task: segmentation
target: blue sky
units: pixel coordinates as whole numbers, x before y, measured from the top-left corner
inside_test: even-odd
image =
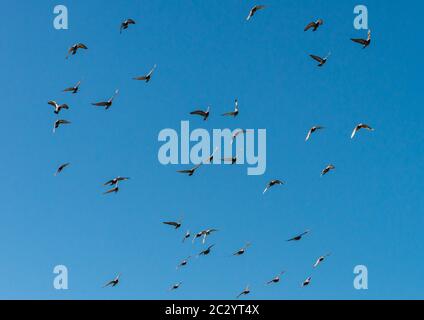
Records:
[[[228,0],[82,1],[62,1],[69,8],[69,31],[53,29],[53,9],[59,2],[44,1],[3,1],[0,84],[2,89],[1,163],[0,248],[2,252],[0,298],[83,299],[232,299],[249,283],[253,299],[331,299],[422,298],[423,243],[423,159],[421,74],[416,66],[421,65],[420,21],[423,4],[417,1],[367,1],[373,43],[366,51],[349,41],[351,37],[366,37],[366,32],[353,29],[353,9],[357,1],[312,0],[292,1],[270,0],[260,2],[269,6],[248,23],[244,20],[255,1]],[[165,128],[179,129],[181,120],[190,120],[191,128],[267,128],[267,171],[264,176],[248,177],[245,167],[204,167],[192,179],[175,173],[181,166],[162,166],[157,159],[159,131]],[[201,251],[202,245],[180,244],[186,228],[194,232],[213,227],[222,230],[208,241],[217,245],[211,257],[194,259],[188,268],[176,272],[175,267],[181,259]],[[53,99],[72,106],[60,116],[74,123],[52,135],[54,115],[47,101]],[[369,268],[369,291],[358,291],[353,289],[353,268],[361,263]],[[53,287],[53,268],[62,263],[69,269],[69,291],[56,291]],[[116,196],[102,196],[104,181],[119,175],[132,177]],[[93,108],[89,103],[108,98],[118,88],[122,91],[108,112]],[[207,124],[188,115],[191,110],[211,105],[213,114]],[[364,121],[377,129],[374,133],[363,132],[352,142],[349,137],[354,125]],[[217,116],[231,108],[235,97],[240,102],[241,114],[235,121]],[[90,47],[66,62],[66,48],[79,41]],[[274,178],[285,180],[288,185],[261,196],[265,183]],[[304,24],[321,17],[326,23],[316,34],[303,32]],[[148,85],[130,80],[148,71],[156,63],[159,68]],[[325,55],[330,50],[332,59],[320,70],[307,54]],[[327,128],[305,145],[304,138],[310,126],[320,124]],[[184,217],[185,227],[177,233],[160,222]],[[285,240],[308,228],[313,232],[301,242],[289,245]],[[279,286],[267,287],[263,284],[282,270],[288,273]],[[121,271],[122,283],[115,289],[101,289],[102,285]],[[81,92],[73,97],[60,91],[82,79]],[[138,23],[120,36],[119,23],[130,16]],[[249,241],[253,244],[246,256],[235,258],[228,256]],[[332,251],[332,256],[317,271],[311,268],[317,257]],[[319,173],[329,162],[337,166],[336,171],[321,180]],[[67,161],[73,164],[59,177],[52,176],[58,165]],[[299,283],[312,274],[313,284],[302,290]],[[168,287],[179,281],[185,282],[179,291],[169,292]]]

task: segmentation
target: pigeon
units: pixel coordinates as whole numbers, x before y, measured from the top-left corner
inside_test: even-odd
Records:
[[[248,286],[237,296],[237,300],[238,299],[244,295],[247,295],[251,293],[249,286]]]
[[[263,5],[255,5],[250,11],[246,19],[248,21],[254,16],[256,12],[265,8],[265,6]]]
[[[311,128],[308,133],[305,141],[309,141],[310,137],[311,139],[312,134],[319,130],[321,130],[325,128],[321,126],[315,126]]]
[[[108,181],[109,182],[104,183],[104,186],[116,186],[120,182],[129,180],[131,178],[125,177],[118,177],[113,179]]]
[[[268,285],[272,284],[276,284],[280,282],[281,280],[281,276],[285,274],[284,270],[283,272],[282,272],[277,276],[268,282],[267,283]]]
[[[351,139],[354,139],[355,135],[356,137],[357,132],[361,130],[361,129],[365,129],[371,131],[376,131],[368,125],[366,124],[360,123],[362,124],[357,125],[353,131],[352,136],[351,134]]]
[[[274,187],[272,186],[280,185],[284,185],[285,183],[283,181],[279,180],[273,180],[269,182],[266,187],[263,193],[264,194],[268,192],[270,188]]]
[[[48,104],[54,107],[55,110],[54,111],[55,114],[59,114],[62,109],[64,109],[68,110],[69,108],[70,107],[66,104],[59,104],[55,101],[48,101]]]
[[[363,47],[363,49],[367,48],[371,43],[371,30],[369,30],[368,33],[367,39],[356,39],[354,38],[350,40],[353,41],[353,42],[361,44]]]
[[[124,21],[121,24],[120,29],[120,33],[122,33],[122,31],[128,29],[129,25],[134,25],[137,23],[132,19],[128,19]]]
[[[170,290],[173,291],[177,290],[181,287],[182,283],[181,281],[180,283],[174,284],[171,288]]]
[[[188,265],[188,262],[191,257],[190,255],[189,257],[188,257],[182,261],[180,263],[177,267],[177,270]]]
[[[182,241],[183,243],[188,239],[192,236],[191,235],[190,231],[187,231],[185,235],[184,236],[184,237]]]
[[[102,102],[92,103],[93,106],[104,107],[106,111],[107,110],[112,106],[113,102],[113,101],[118,94],[119,94],[119,90],[116,90],[113,96],[107,101]]]
[[[240,256],[244,255],[246,251],[251,245],[250,243],[247,243],[246,246],[240,249],[232,255],[235,256]]]
[[[111,287],[115,287],[119,284],[120,280],[120,274],[118,274],[118,276],[113,280],[107,283],[107,284],[103,286],[103,288],[111,286]]]
[[[309,277],[302,283],[302,287],[304,287],[309,286],[312,280],[312,279],[313,278]]]
[[[183,225],[179,222],[163,222],[163,224],[168,225],[173,227],[177,230]]]
[[[55,174],[55,176],[58,176],[64,169],[70,165],[70,163],[64,163],[66,164],[62,164],[61,167],[60,165]]]
[[[330,254],[327,254],[327,255],[319,257],[313,267],[313,268],[317,268],[326,258],[330,256]]]
[[[322,177],[329,173],[331,171],[336,169],[334,165],[328,165],[321,173],[321,175]]]
[[[304,232],[303,233],[288,240],[287,241],[287,242],[298,241],[302,240],[302,239],[305,235],[309,234],[310,231],[308,230]]]
[[[325,58],[322,58],[318,56],[314,55],[311,54],[310,57],[318,62],[319,62],[318,67],[321,67],[325,65],[327,61],[331,54],[330,52]]]
[[[81,82],[80,80],[79,82],[72,87],[67,88],[62,91],[65,92],[72,92],[70,93],[74,94],[78,93]]]
[[[62,125],[71,124],[71,122],[66,120],[57,120],[56,122],[55,120],[53,131],[54,134],[58,128]]]
[[[216,246],[214,245],[209,246],[206,250],[205,250],[199,253],[199,256],[206,256],[210,254],[211,253],[211,249]]]
[[[316,22],[312,22],[307,25],[304,29],[305,32],[312,28],[313,33],[314,32],[317,31],[318,28],[322,25],[323,25],[324,21],[322,19],[318,19]]]
[[[78,49],[82,49],[86,50],[88,49],[87,46],[81,43],[76,43],[78,44],[75,44],[71,47],[69,48],[67,57],[65,58],[68,59],[70,55],[75,55],[77,53]]]
[[[157,66],[156,63],[151,70],[147,75],[142,76],[133,78],[133,80],[141,81],[145,81],[146,83],[150,82],[152,76]]]
[[[236,98],[235,103],[235,107],[234,111],[228,112],[223,114],[222,116],[226,116],[237,117],[239,113],[239,110],[238,101]]]
[[[209,118],[210,114],[210,107],[208,107],[206,111],[201,110],[197,110],[190,113],[192,115],[197,115],[203,117],[204,121],[205,121]]]

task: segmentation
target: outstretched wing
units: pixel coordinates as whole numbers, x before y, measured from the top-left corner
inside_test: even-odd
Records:
[[[310,28],[315,27],[316,23],[314,22],[312,22],[308,24],[304,29],[305,32],[309,30]]]
[[[323,63],[324,61],[321,57],[314,55],[310,55],[311,58],[319,62],[319,63]]]

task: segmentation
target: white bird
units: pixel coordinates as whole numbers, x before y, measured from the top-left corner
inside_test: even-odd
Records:
[[[359,131],[362,129],[365,129],[371,131],[376,131],[368,125],[366,124],[360,123],[362,124],[357,125],[353,131],[351,137],[351,139],[355,139],[354,138],[358,132]]]
[[[264,195],[267,191],[268,193],[268,190],[274,186],[279,185],[284,185],[284,182],[280,180],[273,180],[269,182],[266,187],[263,193]]]
[[[321,126],[315,126],[311,128],[308,133],[305,141],[309,141],[310,137],[311,139],[312,134],[319,130],[321,130],[325,128]]]
[[[55,110],[54,111],[55,114],[59,114],[62,109],[64,109],[68,110],[69,108],[70,107],[66,104],[59,104],[55,101],[48,101],[48,104],[54,107]]]
[[[246,19],[248,22],[256,13],[256,12],[265,8],[265,5],[255,5],[250,11]]]
[[[329,254],[327,254],[327,255],[319,257],[313,267],[316,268],[328,257],[331,255]]]

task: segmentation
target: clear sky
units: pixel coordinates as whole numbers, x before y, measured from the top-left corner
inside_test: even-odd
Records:
[[[418,66],[422,64],[421,21],[422,3],[417,1],[367,1],[373,44],[366,50],[348,40],[352,37],[366,37],[366,32],[353,29],[353,9],[358,1],[312,0],[293,1],[265,0],[267,7],[247,23],[245,17],[256,2],[243,0],[63,1],[2,1],[1,38],[1,140],[0,231],[1,271],[0,298],[85,299],[232,299],[249,283],[253,299],[328,299],[423,298],[423,188],[424,172],[422,75]],[[158,161],[158,133],[165,128],[179,129],[181,120],[190,120],[191,127],[267,129],[267,173],[260,177],[247,176],[245,167],[205,166],[192,178],[175,173],[186,166],[162,166]],[[202,250],[201,244],[180,243],[187,228],[194,232],[213,227],[221,230],[207,241],[217,246],[209,257],[195,258],[185,270],[174,269],[180,260]],[[52,135],[52,125],[56,118],[47,101],[53,99],[71,106],[60,115],[73,123]],[[53,29],[53,7],[64,3],[69,9],[69,31]],[[53,290],[53,267],[62,264],[69,269],[69,291]],[[132,177],[117,195],[102,196],[104,182],[118,175]],[[369,270],[369,291],[357,291],[353,287],[355,265],[366,265]],[[90,103],[109,98],[118,87],[122,91],[109,111],[93,108]],[[355,141],[349,140],[353,127],[362,121],[376,128],[375,132],[362,132]],[[212,116],[207,123],[189,115],[190,111],[212,105]],[[84,42],[90,49],[65,61],[67,49],[76,42]],[[333,54],[325,67],[320,70],[307,54],[326,55],[330,50]],[[240,102],[241,115],[233,120],[219,116],[232,108],[236,96]],[[326,22],[316,33],[303,33],[303,26],[320,17]],[[149,85],[131,79],[147,72],[155,64],[159,65]],[[288,184],[261,195],[268,180],[279,178]],[[315,124],[327,127],[308,143],[303,142],[309,128]],[[280,285],[268,287],[263,284],[284,269],[288,273]],[[175,231],[160,222],[184,218],[183,230]],[[312,233],[298,244],[284,241],[308,228]],[[81,92],[75,96],[60,91],[82,79]],[[245,256],[236,259],[230,255],[249,241],[253,244]],[[100,288],[120,271],[122,283],[116,288]],[[130,17],[138,22],[120,36],[120,21]],[[316,258],[331,251],[332,255],[318,270],[311,270]],[[330,162],[338,168],[323,179],[320,171]],[[58,177],[52,176],[58,166],[66,161],[72,164]],[[312,274],[312,286],[300,289],[301,281]],[[172,284],[183,281],[180,291],[167,291]]]

